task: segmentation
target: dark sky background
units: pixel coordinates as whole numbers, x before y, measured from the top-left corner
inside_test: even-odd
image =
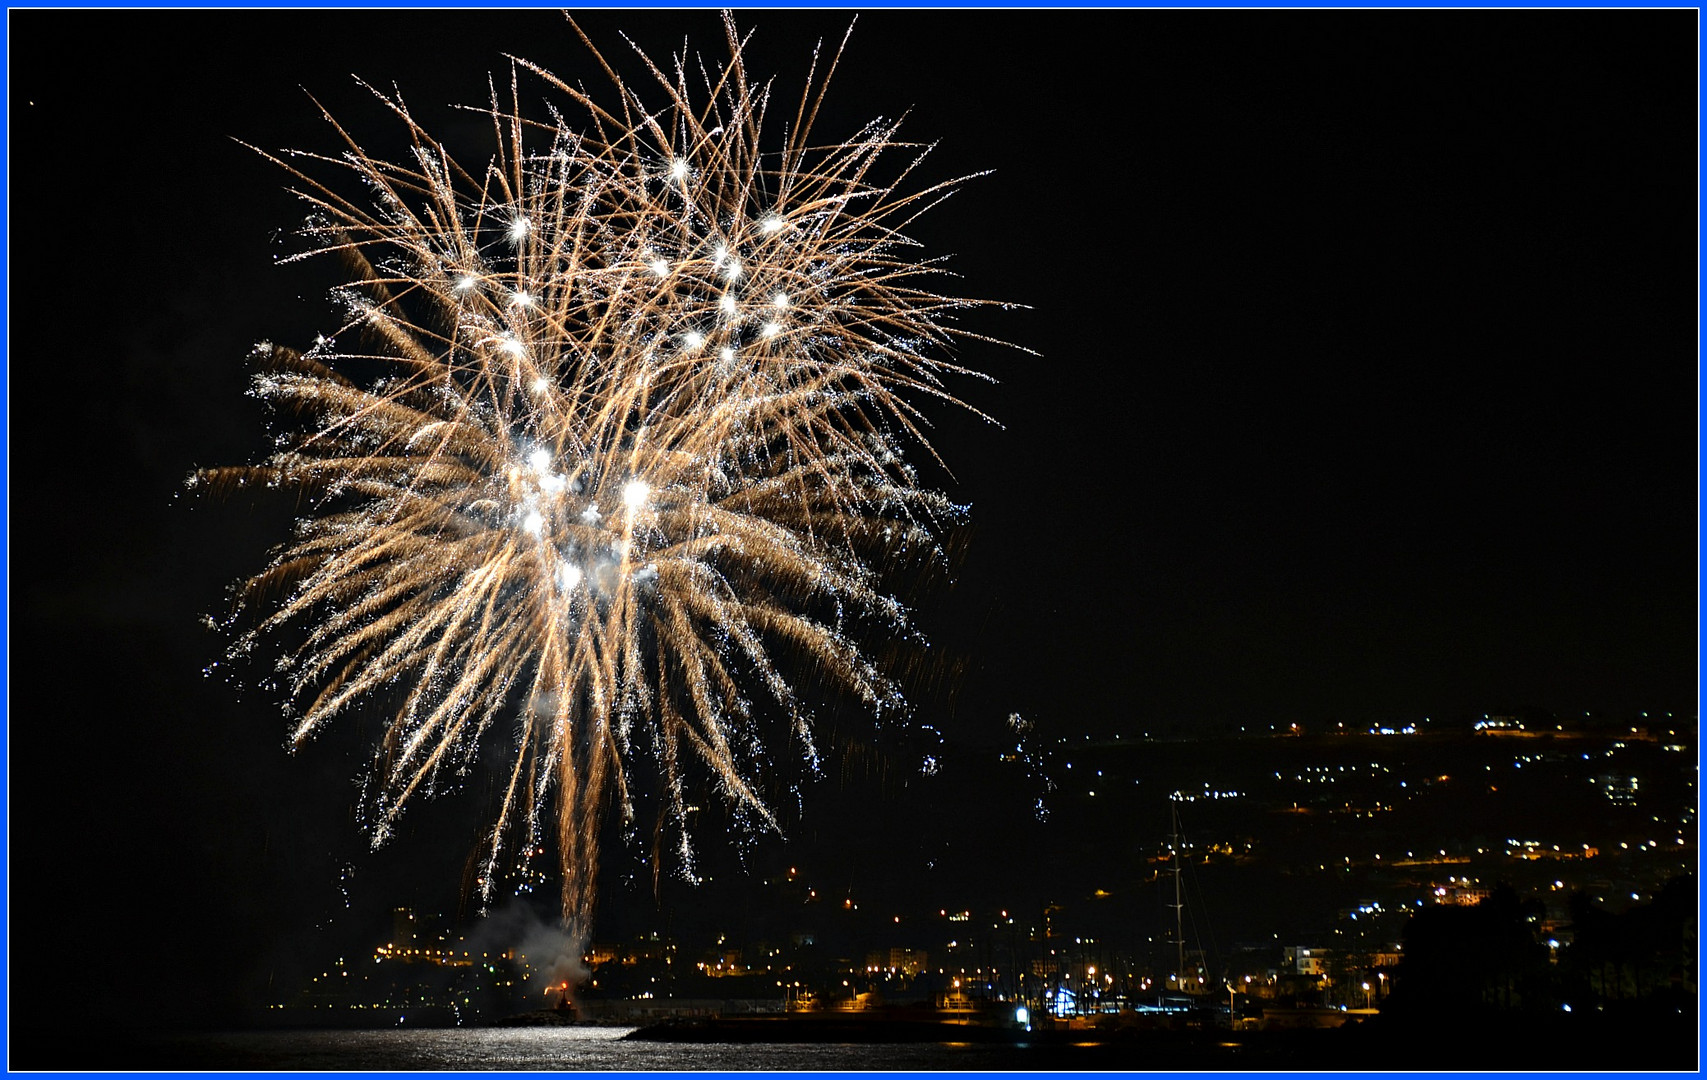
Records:
[[[877,12],[861,15],[818,129],[840,135],[872,116],[910,112],[906,132],[942,142],[923,171],[932,180],[985,170],[916,231],[962,275],[964,292],[1030,306],[977,313],[969,325],[1040,353],[969,344],[960,359],[1000,381],[959,388],[1002,426],[939,410],[937,441],[972,520],[954,583],[912,597],[943,661],[917,696],[952,747],[990,745],[1015,710],[1053,731],[1102,734],[1339,719],[1412,719],[1505,707],[1695,710],[1697,645],[1695,12]],[[548,12],[60,12],[10,11],[10,904],[14,1017],[120,989],[140,1015],[217,1020],[259,985],[255,957],[286,947],[339,907],[340,869],[353,866],[371,902],[459,874],[463,850],[429,858],[425,840],[369,856],[352,822],[356,775],[377,722],[355,720],[291,758],[276,706],[200,675],[223,646],[196,621],[285,534],[290,505],[179,497],[193,467],[254,459],[263,449],[263,416],[243,394],[254,341],[302,344],[332,325],[333,263],[275,266],[302,215],[277,170],[237,144],[333,150],[306,89],[373,148],[396,132],[351,75],[400,87],[422,120],[473,161],[490,129],[447,105],[477,102],[508,51],[588,82],[598,75],[559,15]],[[849,13],[746,14],[757,31],[747,63],[793,101],[814,39],[839,39]],[[662,56],[688,35],[709,54],[721,47],[718,23],[705,12],[635,12],[582,19],[605,52],[632,73],[619,28]],[[453,797],[419,812],[421,835],[475,835]]]

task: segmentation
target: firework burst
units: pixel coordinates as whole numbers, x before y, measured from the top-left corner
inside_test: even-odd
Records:
[[[340,126],[341,154],[274,154],[311,208],[306,256],[336,253],[354,270],[336,294],[346,323],[305,353],[263,344],[253,392],[293,421],[261,464],[199,471],[195,484],[295,488],[310,508],[263,572],[237,586],[238,610],[258,613],[232,645],[242,655],[267,635],[280,639],[278,677],[296,746],[357,705],[380,704],[391,716],[376,760],[372,828],[379,843],[410,801],[469,771],[478,746],[497,739],[509,748],[479,882],[489,897],[505,861],[535,849],[554,829],[566,923],[584,928],[592,910],[601,822],[609,811],[632,819],[640,774],[653,778],[688,859],[684,770],[701,762],[726,797],[760,823],[776,824],[759,782],[779,740],[816,759],[805,687],[826,685],[880,713],[905,706],[898,687],[859,650],[862,634],[905,632],[908,615],[873,570],[896,558],[940,557],[937,538],[960,510],[920,481],[904,452],[933,454],[921,431],[921,398],[957,402],[944,380],[971,372],[944,359],[958,337],[951,313],[978,303],[936,293],[906,226],[959,181],[905,189],[923,148],[899,141],[896,123],[876,121],[844,141],[813,142],[813,121],[839,51],[813,68],[775,149],[762,149],[771,89],[748,82],[736,27],[727,17],[728,61],[646,59],[651,104],[586,42],[610,83],[607,102],[522,60],[486,106],[497,149],[469,168],[419,126],[399,96],[379,94],[413,143],[404,161],[371,158]],[[560,103],[538,121],[522,116],[520,82],[536,80]]]

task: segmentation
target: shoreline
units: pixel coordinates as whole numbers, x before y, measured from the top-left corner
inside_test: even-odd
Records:
[[[1233,1032],[1223,1029],[1023,1032],[989,1028],[981,1039],[969,1025],[931,1032],[869,1029],[862,1036],[845,1025],[793,1023],[766,1017],[725,1017],[706,1025],[653,1025],[651,1030],[598,1022],[426,1029],[379,1027],[359,1029],[182,1030],[125,1028],[88,1020],[54,1029],[22,1028],[11,1032],[10,1067],[26,1071],[236,1071],[362,1069],[405,1071],[480,1068],[511,1069],[561,1068],[634,1070],[847,1069],[857,1062],[911,1071],[1439,1071],[1692,1071],[1697,1063],[1696,1017],[1680,1013],[1670,1016],[1475,1018],[1439,1016],[1398,1021],[1383,1017],[1339,1029]],[[671,1029],[675,1038],[659,1038],[659,1029]]]

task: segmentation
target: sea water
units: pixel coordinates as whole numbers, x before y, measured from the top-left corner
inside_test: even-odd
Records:
[[[987,1071],[1074,1068],[1072,1049],[964,1043],[852,1044],[703,1044],[624,1040],[628,1027],[540,1027],[366,1030],[298,1030],[158,1035],[137,1044],[133,1069],[249,1071],[834,1071]],[[1106,1067],[1111,1063],[1086,1060],[1075,1067]]]

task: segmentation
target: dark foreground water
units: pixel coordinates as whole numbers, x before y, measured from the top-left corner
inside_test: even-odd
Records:
[[[217,1033],[135,1034],[110,1040],[91,1058],[92,1046],[61,1046],[53,1060],[12,1061],[13,1068],[149,1070],[288,1071],[1008,1071],[1143,1069],[1147,1055],[1130,1046],[1015,1046],[947,1043],[899,1044],[693,1044],[623,1040],[628,1028],[542,1027],[369,1030],[299,1030]],[[1175,1062],[1173,1067],[1240,1068],[1247,1065],[1212,1047],[1197,1050],[1197,1065]]]
[[[983,1043],[689,1043],[624,1040],[627,1028],[569,1027],[179,1032],[129,1030],[88,1022],[67,1029],[10,1029],[7,1065],[16,1070],[434,1072],[677,1071],[896,1072],[1273,1071],[1566,1071],[1695,1070],[1699,1065],[1697,1015],[1692,1011],[1669,1016],[1567,1017],[1522,1021],[1444,1015],[1408,1024],[1372,1022],[1333,1031],[1239,1033],[1209,1030],[1147,1033],[1103,1043],[1056,1042],[1010,1045]]]

